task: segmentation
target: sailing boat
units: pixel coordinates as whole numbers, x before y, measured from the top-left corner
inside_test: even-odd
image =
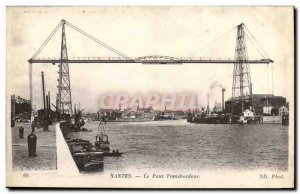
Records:
[[[105,152],[109,152],[110,148],[109,149],[110,143],[108,140],[108,136],[105,131],[105,127],[103,126],[107,123],[104,121],[105,122],[100,121],[98,128],[97,135],[96,134],[96,139],[95,146]]]

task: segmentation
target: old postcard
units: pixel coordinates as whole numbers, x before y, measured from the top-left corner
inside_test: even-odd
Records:
[[[19,7],[6,7],[6,101],[7,187],[59,187],[82,188],[294,188],[294,144],[295,121],[294,116],[294,8],[290,6],[238,7],[163,6],[157,7],[112,7]]]

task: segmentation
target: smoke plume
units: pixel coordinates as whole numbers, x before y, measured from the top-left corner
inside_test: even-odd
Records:
[[[221,84],[217,81],[213,81],[215,82],[211,82],[210,85],[210,90],[213,90],[218,88],[223,89],[225,89],[222,84]]]

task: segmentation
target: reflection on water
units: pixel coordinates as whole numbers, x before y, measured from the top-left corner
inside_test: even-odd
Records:
[[[188,123],[184,120],[176,121],[164,121],[129,123],[107,123],[106,127],[106,131],[109,136],[110,145],[111,150],[118,149],[125,154],[121,157],[105,157],[104,162],[104,172],[123,171],[128,171],[129,169],[146,170],[195,170],[220,169],[254,170],[257,169],[278,170],[287,170],[288,164],[288,127],[277,124],[251,125],[233,125],[227,124],[223,125],[193,124]],[[85,128],[93,130],[92,132],[73,132],[67,135],[71,138],[80,138],[88,140],[94,144],[99,122],[95,121],[86,122]]]

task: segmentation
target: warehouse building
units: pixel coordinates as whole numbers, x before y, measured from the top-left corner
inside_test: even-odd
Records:
[[[247,109],[253,111],[254,109],[254,114],[257,115],[279,115],[279,110],[282,106],[286,106],[286,98],[285,98],[281,96],[276,96],[272,94],[253,94],[251,99],[249,95],[248,96],[244,96],[243,105],[245,111]],[[242,102],[241,97],[235,97],[237,98],[232,98],[228,99],[225,103],[225,113],[232,113],[232,103],[234,103],[233,110],[234,115],[240,115],[242,111]],[[251,107],[251,100],[253,99],[253,107]]]

